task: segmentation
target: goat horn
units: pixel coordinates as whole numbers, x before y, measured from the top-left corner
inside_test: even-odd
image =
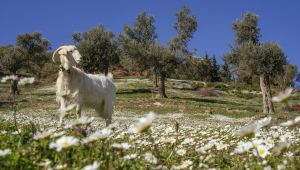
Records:
[[[55,57],[57,52],[63,48],[65,47],[63,46],[60,47],[53,52],[52,59],[55,64]]]

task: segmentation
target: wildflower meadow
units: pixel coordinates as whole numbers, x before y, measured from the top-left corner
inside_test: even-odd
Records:
[[[14,125],[13,114],[10,110],[1,118],[0,141],[0,169],[132,169],[298,169],[300,164],[300,131],[299,127],[300,117],[295,114],[284,121],[275,116],[268,116],[252,118],[231,118],[223,115],[222,120],[216,118],[212,120],[213,115],[203,113],[206,117],[195,118],[195,113],[177,114],[179,113],[169,114],[163,113],[164,108],[169,104],[153,99],[151,108],[157,112],[141,112],[137,110],[133,113],[128,112],[124,114],[117,110],[113,123],[106,128],[101,118],[86,115],[78,120],[72,112],[66,119],[68,119],[62,126],[58,126],[58,117],[54,116],[47,117],[44,113],[38,111],[31,115],[21,108],[17,112],[17,126]],[[118,86],[126,84],[129,89],[131,82],[142,83],[146,80],[128,80],[124,81],[117,81]],[[273,99],[279,102],[286,101],[290,98],[292,103],[293,93],[286,94],[282,100],[278,99],[283,93]],[[28,94],[34,100],[38,99],[36,94],[30,94],[30,86],[26,86]],[[52,90],[41,85],[39,94]],[[125,100],[130,100],[128,95]],[[36,112],[29,108],[30,112]],[[282,103],[277,103],[281,107]]]

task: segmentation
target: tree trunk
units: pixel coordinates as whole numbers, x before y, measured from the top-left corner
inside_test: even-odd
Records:
[[[20,93],[20,92],[18,88],[18,78],[16,79],[11,80],[10,89],[10,95],[14,95],[13,96],[21,94]],[[14,76],[17,76],[15,73]]]
[[[105,68],[104,73],[106,77],[108,74],[108,68],[109,67]]]
[[[274,109],[272,101],[272,97],[271,92],[269,78],[267,75],[263,74],[261,75],[260,76],[260,85],[263,97],[263,113],[266,114],[272,114],[274,113]]]
[[[105,61],[104,66],[104,72],[105,76],[107,76],[109,71],[109,61]]]
[[[167,98],[167,96],[165,92],[165,74],[161,73],[160,73],[159,77],[160,79],[159,88],[159,92],[160,98]]]
[[[159,77],[157,72],[155,70],[154,73],[154,88],[158,88],[158,77]]]

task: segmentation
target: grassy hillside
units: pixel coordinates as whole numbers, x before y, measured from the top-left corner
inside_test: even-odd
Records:
[[[300,135],[299,126],[287,128],[277,125],[300,114],[296,112],[284,110],[282,104],[276,104],[276,113],[266,127],[258,131],[250,130],[255,134],[251,138],[248,133],[238,137],[236,134],[241,128],[250,123],[248,130],[267,120],[251,123],[252,121],[267,116],[261,114],[261,96],[257,88],[237,84],[209,83],[190,81],[168,80],[167,85],[168,99],[156,99],[157,90],[152,87],[152,82],[147,79],[117,79],[117,101],[113,118],[114,127],[104,128],[104,121],[98,117],[92,120],[84,119],[78,122],[74,113],[66,116],[65,125],[57,128],[58,116],[58,107],[55,101],[55,88],[53,83],[42,83],[21,88],[21,95],[16,97],[16,116],[17,126],[14,125],[14,108],[7,94],[8,84],[0,84],[0,167],[6,169],[81,169],[88,165],[97,169],[207,169],[211,168],[220,169],[261,169],[268,168],[276,169],[280,168],[297,169],[300,165]],[[135,127],[139,118],[146,114],[151,110],[157,113],[149,130],[145,133],[134,133],[130,130]],[[298,103],[300,97],[298,93],[294,93],[290,101],[291,105]],[[94,111],[86,108],[82,113],[86,116],[95,116]]]
[[[174,113],[182,113],[195,116],[202,117],[208,114],[218,114],[235,118],[249,117],[254,116],[260,116],[262,111],[262,101],[258,86],[254,87],[237,84],[211,83],[207,84],[203,82],[191,81],[167,80],[167,99],[160,99],[156,97],[157,93],[157,89],[153,88],[151,80],[147,79],[118,79],[115,80],[117,87],[117,95],[116,110],[122,112],[128,112],[138,114],[144,114],[153,111],[159,114]],[[17,101],[18,110],[22,112],[28,110],[46,110],[51,114],[57,111],[57,105],[55,101],[55,87],[54,83],[40,83],[42,84],[21,87],[21,95],[17,97],[16,101]],[[9,87],[8,84],[0,84],[0,110],[3,114],[8,112],[12,109],[10,108],[8,91]],[[284,110],[282,104],[275,104],[275,109],[278,115],[293,115],[297,113]],[[208,91],[213,91],[213,93],[217,93],[218,96],[203,96],[203,92],[207,89],[203,89],[204,84],[209,87]],[[290,101],[292,103],[297,103],[300,97],[297,93],[293,95]]]

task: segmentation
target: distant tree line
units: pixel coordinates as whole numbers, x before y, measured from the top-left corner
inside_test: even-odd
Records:
[[[232,24],[232,28],[235,33],[235,40],[232,44],[228,53],[223,56],[223,64],[217,63],[216,56],[212,55],[197,56],[195,50],[188,49],[188,44],[196,31],[198,25],[196,16],[192,15],[191,11],[188,7],[184,6],[175,15],[176,20],[172,27],[176,32],[175,36],[170,38],[169,42],[165,45],[159,42],[159,38],[156,32],[155,22],[155,18],[145,12],[140,13],[133,25],[125,25],[122,33],[116,34],[106,29],[103,25],[99,25],[84,32],[76,32],[72,34],[72,38],[83,57],[83,62],[81,66],[85,71],[93,73],[102,73],[106,74],[110,71],[122,70],[130,75],[139,75],[151,77],[154,85],[158,90],[161,98],[167,97],[165,90],[165,82],[167,78],[195,80],[210,82],[237,82],[249,84],[255,84],[260,82],[262,90],[266,91],[266,97],[270,92],[270,85],[277,85],[282,88],[291,85],[292,81],[298,74],[297,66],[289,64],[283,50],[276,42],[260,42],[261,33],[258,24],[258,16],[253,13],[245,13],[242,18],[236,21]],[[38,32],[21,34],[17,37],[15,45],[0,46],[0,71],[3,73],[17,74],[23,72],[32,74],[38,78],[42,78],[45,75],[57,72],[56,67],[51,61],[51,45],[49,40],[43,38],[42,34]],[[272,106],[270,105],[266,112],[272,112]]]
[[[42,37],[42,34],[38,32],[28,33],[22,34],[17,36],[16,41],[16,45],[0,46],[0,71],[16,75],[18,71],[23,70],[27,73],[34,74],[37,78],[41,78],[42,73],[43,69],[47,63],[51,63],[50,62],[51,51],[50,53],[51,46],[50,42],[46,39]]]

